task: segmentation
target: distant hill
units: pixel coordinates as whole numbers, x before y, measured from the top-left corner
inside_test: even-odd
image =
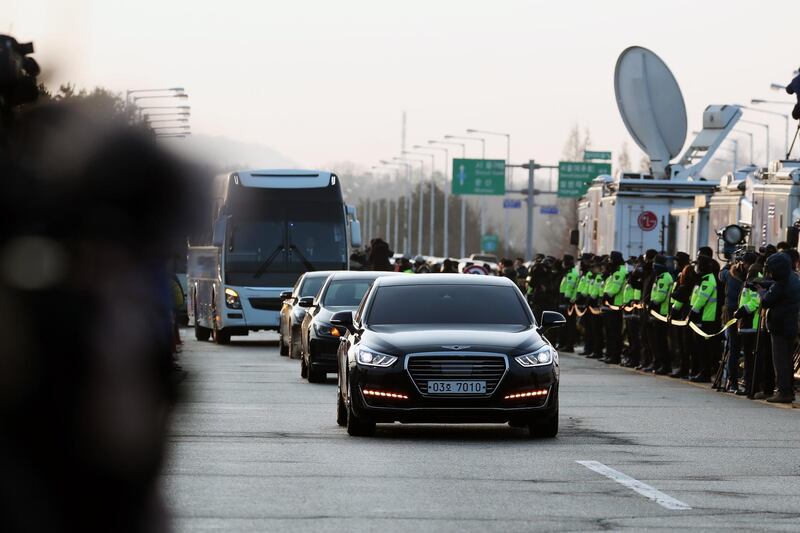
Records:
[[[256,143],[243,142],[220,136],[194,134],[188,137],[169,144],[179,153],[190,158],[199,164],[205,164],[219,169],[238,168],[295,168],[299,164],[288,157],[267,146]]]

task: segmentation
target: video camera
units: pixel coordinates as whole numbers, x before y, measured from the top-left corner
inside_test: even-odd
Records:
[[[41,72],[39,66],[35,59],[28,56],[34,52],[33,43],[20,43],[12,37],[0,34],[0,118],[5,119],[13,107],[35,101],[39,94],[36,76]]]
[[[749,228],[735,224],[731,224],[717,231],[718,241],[717,255],[729,262],[735,262],[740,261],[746,252],[752,251],[746,244],[746,239],[749,232]]]

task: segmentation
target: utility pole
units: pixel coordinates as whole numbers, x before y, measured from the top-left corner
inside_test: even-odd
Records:
[[[556,165],[541,165],[536,163],[531,159],[527,164],[515,165],[507,164],[506,166],[510,168],[523,168],[528,170],[528,187],[520,192],[526,195],[527,209],[527,219],[526,252],[526,261],[531,261],[533,257],[534,212],[534,196],[542,191],[535,190],[535,170],[545,168],[553,169],[559,167]]]

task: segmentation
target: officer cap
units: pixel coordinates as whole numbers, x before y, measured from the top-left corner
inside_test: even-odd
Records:
[[[609,258],[611,263],[615,265],[621,265],[624,263],[624,259],[620,251],[612,251],[610,254]]]
[[[690,261],[690,256],[685,252],[680,251],[675,254],[675,258],[678,263],[684,264],[688,264]]]
[[[574,262],[574,258],[573,256],[569,254],[565,254],[562,259],[562,262],[566,263],[567,262]]]

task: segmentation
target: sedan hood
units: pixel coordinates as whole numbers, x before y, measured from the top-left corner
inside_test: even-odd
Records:
[[[490,352],[516,355],[533,351],[543,346],[545,342],[534,327],[524,328],[517,325],[459,325],[455,326],[441,325],[432,326],[410,325],[372,326],[364,332],[363,343],[376,350],[395,355],[424,352]]]

